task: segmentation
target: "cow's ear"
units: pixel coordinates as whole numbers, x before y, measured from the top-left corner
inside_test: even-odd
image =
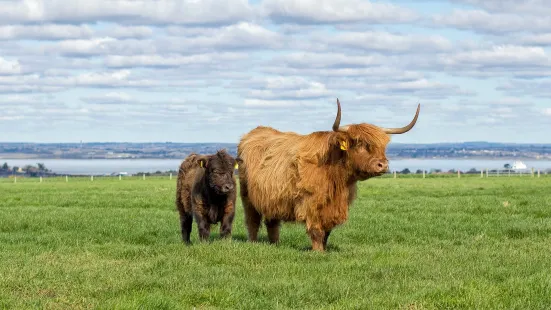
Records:
[[[339,148],[344,151],[347,151],[349,147],[348,142],[346,139],[339,139]]]
[[[235,160],[235,167],[238,168],[238,166],[242,164],[244,162],[242,158],[238,157],[236,157]]]
[[[327,146],[323,149],[322,153],[318,154],[321,163],[335,163],[341,160],[345,154],[350,148],[350,143],[349,138],[347,135],[340,133],[336,133],[329,137]]]
[[[202,156],[198,158],[198,162],[201,168],[206,168],[208,165],[208,157],[206,156]]]
[[[351,145],[350,137],[346,134],[342,133],[338,133],[332,138],[330,143],[335,146],[338,150],[346,152],[350,149]]]

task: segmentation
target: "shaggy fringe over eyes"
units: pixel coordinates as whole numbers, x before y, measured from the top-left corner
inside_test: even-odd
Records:
[[[384,148],[390,141],[390,136],[382,131],[379,127],[369,124],[356,124],[350,126],[348,130],[348,134],[355,144],[359,141],[366,141],[371,144],[378,148]]]

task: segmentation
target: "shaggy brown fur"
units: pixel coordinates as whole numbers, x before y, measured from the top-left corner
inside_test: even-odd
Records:
[[[349,126],[347,132],[332,131],[316,132],[305,135],[289,132],[282,132],[269,127],[259,126],[242,137],[238,145],[240,193],[245,211],[245,219],[250,241],[256,241],[260,224],[263,216],[266,225],[270,242],[278,242],[281,221],[298,222],[305,222],[307,232],[311,239],[313,250],[324,251],[327,245],[328,236],[334,227],[343,223],[348,217],[349,206],[355,198],[357,182],[381,175],[387,171],[388,163],[384,152],[391,138],[380,128],[373,125],[363,123]]]
[[[193,218],[196,220],[200,241],[209,239],[211,225],[220,222],[220,237],[226,237],[231,236],[232,226],[235,212],[236,190],[236,184],[234,176],[234,167],[237,161],[223,149],[212,155],[199,155],[193,152],[181,163],[178,175],[176,197],[176,206],[180,216],[182,240],[189,244]]]

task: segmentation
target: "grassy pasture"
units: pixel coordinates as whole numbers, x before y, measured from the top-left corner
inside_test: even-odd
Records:
[[[385,309],[547,309],[551,307],[551,178],[514,177],[486,178],[464,176],[432,178],[379,178],[360,183],[359,197],[351,208],[349,221],[334,231],[329,240],[330,252],[322,254],[309,251],[309,240],[302,225],[290,224],[283,225],[280,245],[268,245],[265,229],[261,230],[262,242],[255,244],[247,243],[242,211],[239,199],[232,240],[218,240],[218,227],[213,227],[212,242],[198,245],[195,223],[193,229],[192,246],[186,248],[180,241],[178,218],[174,205],[175,179],[161,178],[95,178],[46,179],[40,184],[37,179],[0,180],[0,309],[42,308],[47,309],[192,309]]]

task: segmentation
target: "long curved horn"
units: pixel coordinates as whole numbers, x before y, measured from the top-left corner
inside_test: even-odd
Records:
[[[341,108],[340,103],[338,97],[337,99],[337,105],[338,109],[335,121],[334,120],[333,128],[332,126],[333,131],[338,131],[339,129],[341,118]]]
[[[415,115],[412,121],[406,126],[399,128],[381,128],[385,133],[390,134],[402,134],[408,131],[413,128],[416,123],[419,114],[420,108],[420,104],[418,104],[417,110]]]

